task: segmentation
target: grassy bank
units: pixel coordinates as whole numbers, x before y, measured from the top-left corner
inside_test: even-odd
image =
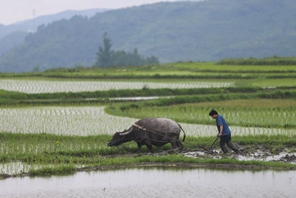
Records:
[[[248,59],[227,59],[216,62],[182,62],[170,63],[159,65],[133,66],[102,68],[59,68],[47,70],[48,71],[29,73],[4,73],[0,74],[0,78],[34,78],[75,79],[112,79],[114,80],[127,79],[131,80],[136,79],[168,79],[173,78],[177,79],[204,78],[231,78],[235,79],[240,78],[255,78],[265,76],[277,76],[294,77],[296,73],[295,63],[296,57],[284,58],[276,57],[278,58],[270,58],[256,59],[252,58]]]
[[[272,162],[244,161],[238,161],[231,158],[214,159],[210,156],[206,157],[192,158],[184,157],[184,152],[194,151],[200,147],[208,147],[213,141],[213,137],[188,137],[184,144],[184,151],[179,153],[175,151],[171,150],[171,145],[166,145],[161,148],[154,148],[154,154],[150,154],[147,148],[144,147],[138,152],[136,142],[130,142],[118,147],[108,147],[107,143],[112,137],[107,135],[89,136],[85,137],[77,136],[63,136],[44,134],[22,134],[0,133],[1,146],[0,163],[4,163],[20,162],[30,167],[27,172],[26,169],[20,174],[34,176],[43,175],[56,175],[71,174],[82,169],[97,169],[115,166],[122,166],[124,165],[135,166],[139,164],[160,163],[164,166],[174,163],[188,163],[194,166],[209,166],[217,164],[250,165],[261,167],[278,168],[296,168],[296,165]],[[296,138],[291,139],[289,136],[279,136],[275,135],[267,136],[253,136],[235,137],[234,141],[241,146],[250,147],[258,144],[265,145],[265,148],[270,148],[274,153],[279,152],[277,149],[290,147],[295,149]],[[7,175],[6,177],[19,175],[20,173]]]

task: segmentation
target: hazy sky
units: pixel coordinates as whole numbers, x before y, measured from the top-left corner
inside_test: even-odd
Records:
[[[94,8],[107,8],[112,9],[128,7],[141,5],[143,4],[147,4],[165,1],[177,1],[175,0],[0,0],[0,24],[6,25],[11,24],[15,22],[29,19],[33,19],[34,15],[36,17],[51,14],[55,14],[67,10],[82,10]]]

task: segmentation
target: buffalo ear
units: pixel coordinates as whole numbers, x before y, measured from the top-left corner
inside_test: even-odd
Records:
[[[120,136],[126,135],[130,133],[133,129],[133,127],[130,127],[129,129],[122,131],[124,132],[119,133]]]

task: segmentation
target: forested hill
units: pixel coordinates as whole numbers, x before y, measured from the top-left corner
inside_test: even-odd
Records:
[[[290,56],[296,56],[296,11],[296,0],[250,0],[246,1],[238,0],[209,0],[198,2],[177,2],[171,3],[167,2],[115,10],[99,13],[90,18],[76,16],[68,20],[62,20],[54,22],[46,26],[40,26],[37,32],[27,36],[24,43],[10,51],[0,58],[0,72],[13,72],[30,71],[34,68],[38,67],[43,70],[48,68],[82,66],[90,66],[94,64],[96,59],[95,55],[99,47],[103,45],[103,38],[104,32],[108,32],[108,38],[112,41],[112,50],[123,50],[131,53],[136,47],[140,55],[147,56],[156,56],[162,62],[189,61],[214,61],[224,58],[247,57]]]
[[[95,9],[79,10],[69,10],[54,14],[39,16],[38,17],[27,20],[21,21],[8,25],[4,25],[0,24],[0,39],[10,34],[10,33],[22,31],[24,32],[33,31],[40,25],[43,24],[47,24],[52,22],[55,21],[63,19],[69,19],[75,15],[85,16],[90,17],[94,16],[97,12],[103,12],[109,10],[107,9],[97,9],[93,8]]]
[[[39,16],[35,18],[28,20],[21,21],[8,25],[4,25],[0,24],[0,56],[15,46],[21,44],[24,40],[25,36],[30,32],[34,32],[37,28],[39,26],[43,24],[47,25],[48,24],[58,20],[65,19],[69,19],[76,15],[83,16],[91,17],[95,15],[96,13],[101,12],[107,11],[107,9],[90,9],[86,10],[69,10],[65,11],[55,14]]]

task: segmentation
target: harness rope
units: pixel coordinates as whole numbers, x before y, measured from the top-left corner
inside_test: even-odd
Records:
[[[131,125],[145,132],[147,132],[153,133],[164,137],[167,136],[160,133],[146,129],[147,128],[138,125],[134,123],[135,124]],[[145,137],[135,142],[139,142],[145,139],[147,139],[157,142],[167,142],[169,141],[164,141],[152,139],[146,136],[146,133],[145,133]],[[172,140],[172,138],[168,137],[170,143]],[[166,131],[164,132],[162,132],[166,134],[168,132]]]
[[[166,136],[160,133],[155,132],[157,131],[153,131],[146,129],[147,128],[141,126],[134,123],[132,126],[136,127],[138,129],[143,131],[144,133],[145,131],[145,137],[135,142],[139,142],[146,139],[152,140],[157,142],[161,142],[165,143],[169,141],[165,141],[156,140],[149,138],[146,136],[146,132],[148,132],[163,136],[164,137]],[[196,147],[195,146],[197,145],[187,142],[185,142],[188,145]],[[196,146],[205,150],[209,150],[205,148],[200,146]],[[179,126],[184,133],[184,135],[186,136],[184,131],[180,125]],[[168,137],[170,141],[169,140],[170,144],[172,140],[172,138]],[[185,137],[184,137],[183,142],[185,139]],[[168,132],[164,132],[162,133],[166,133]]]

